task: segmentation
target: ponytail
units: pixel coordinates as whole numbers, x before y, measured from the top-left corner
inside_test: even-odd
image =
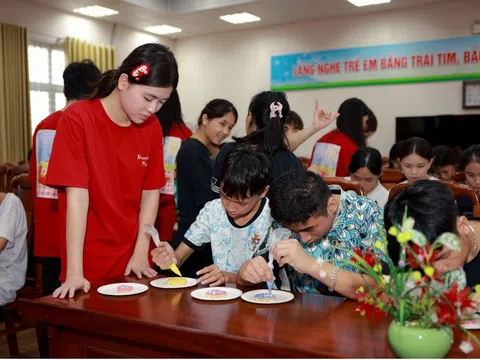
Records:
[[[235,142],[246,143],[250,145],[257,146],[260,151],[266,154],[270,157],[274,155],[279,149],[288,149],[287,145],[288,141],[285,134],[284,127],[284,120],[290,111],[290,107],[285,95],[283,92],[275,92],[265,91],[254,96],[250,103],[249,110],[252,120],[256,127],[256,130],[242,138],[234,138]]]
[[[120,77],[120,73],[118,69],[113,69],[107,71],[102,74],[100,78],[97,82],[93,84],[94,90],[90,98],[91,99],[99,99],[104,98],[110,95],[114,91],[117,86],[119,77]]]

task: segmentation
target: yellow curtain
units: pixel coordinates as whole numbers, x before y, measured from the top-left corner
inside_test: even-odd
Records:
[[[102,72],[115,68],[116,60],[116,51],[115,47],[108,45],[93,44],[79,39],[67,37],[64,41],[64,48],[67,60],[67,64],[74,62],[79,62],[85,59],[89,59],[93,61]]]
[[[10,161],[15,163],[23,160],[27,160],[27,155],[31,145],[31,128],[29,98],[28,57],[28,50],[27,29],[25,28],[13,25],[0,23],[0,163]]]

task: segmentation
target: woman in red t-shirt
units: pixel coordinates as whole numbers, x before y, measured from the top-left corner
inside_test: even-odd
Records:
[[[182,142],[192,136],[192,132],[185,124],[182,115],[180,99],[177,90],[174,90],[169,99],[161,109],[156,114],[161,124],[164,136],[163,148],[164,150],[164,161],[166,184],[161,191],[160,202],[157,216],[156,225],[161,240],[170,242],[172,238],[174,226],[177,220],[174,190],[174,185],[176,166],[176,157]]]
[[[340,115],[337,120],[337,129],[331,131],[320,138],[317,142],[312,152],[309,169],[323,176],[334,176],[343,177],[348,176],[348,167],[354,153],[361,147],[365,147],[366,142],[365,135],[367,128],[368,114],[369,110],[366,104],[361,100],[357,98],[351,98],[343,102],[338,111]]]
[[[146,44],[137,48],[126,58],[118,69],[108,71],[102,75],[90,100],[80,101],[67,108],[60,119],[54,142],[46,179],[47,185],[59,187],[59,204],[62,234],[62,271],[60,279],[63,283],[54,293],[54,297],[73,297],[76,290],[90,291],[90,282],[135,273],[139,278],[143,276],[152,277],[157,274],[150,266],[148,259],[150,237],[144,230],[144,224],[155,222],[158,209],[160,190],[165,184],[161,126],[154,115],[168,99],[178,83],[178,67],[173,53],[165,46],[158,44]]]

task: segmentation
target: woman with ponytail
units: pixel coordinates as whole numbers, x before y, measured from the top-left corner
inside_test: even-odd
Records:
[[[264,91],[254,96],[250,103],[246,120],[246,136],[242,138],[234,138],[235,142],[226,144],[222,148],[216,159],[213,177],[212,178],[212,189],[219,197],[220,187],[218,180],[222,163],[225,156],[239,144],[246,144],[266,154],[272,162],[273,167],[272,182],[286,172],[293,170],[303,169],[303,165],[300,161],[289,149],[294,149],[316,132],[322,129],[332,122],[339,114],[333,115],[326,109],[319,109],[318,103],[316,103],[314,115],[314,123],[316,126],[312,132],[307,128],[294,134],[289,138],[285,135],[284,124],[285,118],[290,111],[290,106],[284,92],[278,92]]]
[[[96,86],[91,100],[80,101],[67,108],[60,119],[54,142],[46,179],[46,184],[59,188],[59,202],[61,225],[62,252],[61,256],[62,270],[60,279],[63,284],[54,292],[53,297],[72,297],[77,290],[90,291],[90,282],[134,273],[138,278],[155,276],[156,272],[151,268],[148,259],[150,237],[144,230],[144,224],[154,224],[158,210],[160,190],[165,184],[161,126],[154,115],[168,99],[178,83],[178,69],[174,54],[166,47],[159,44],[145,44],[132,51],[118,69],[105,72]]]

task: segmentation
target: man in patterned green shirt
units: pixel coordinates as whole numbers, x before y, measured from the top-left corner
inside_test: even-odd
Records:
[[[352,257],[344,250],[358,248],[363,251],[368,248],[373,248],[384,261],[386,251],[383,212],[376,204],[368,198],[345,192],[338,187],[329,187],[321,177],[313,172],[300,170],[288,173],[279,178],[272,186],[270,194],[270,203],[273,218],[298,235],[297,239],[282,240],[270,249],[281,268],[285,264],[292,291],[342,296],[356,299],[356,290],[367,282],[372,283],[372,279],[357,272],[354,267],[344,262]],[[261,259],[251,259],[252,264],[245,264],[239,273],[246,281],[250,282],[249,274],[253,271],[260,271],[268,269],[260,265]]]

